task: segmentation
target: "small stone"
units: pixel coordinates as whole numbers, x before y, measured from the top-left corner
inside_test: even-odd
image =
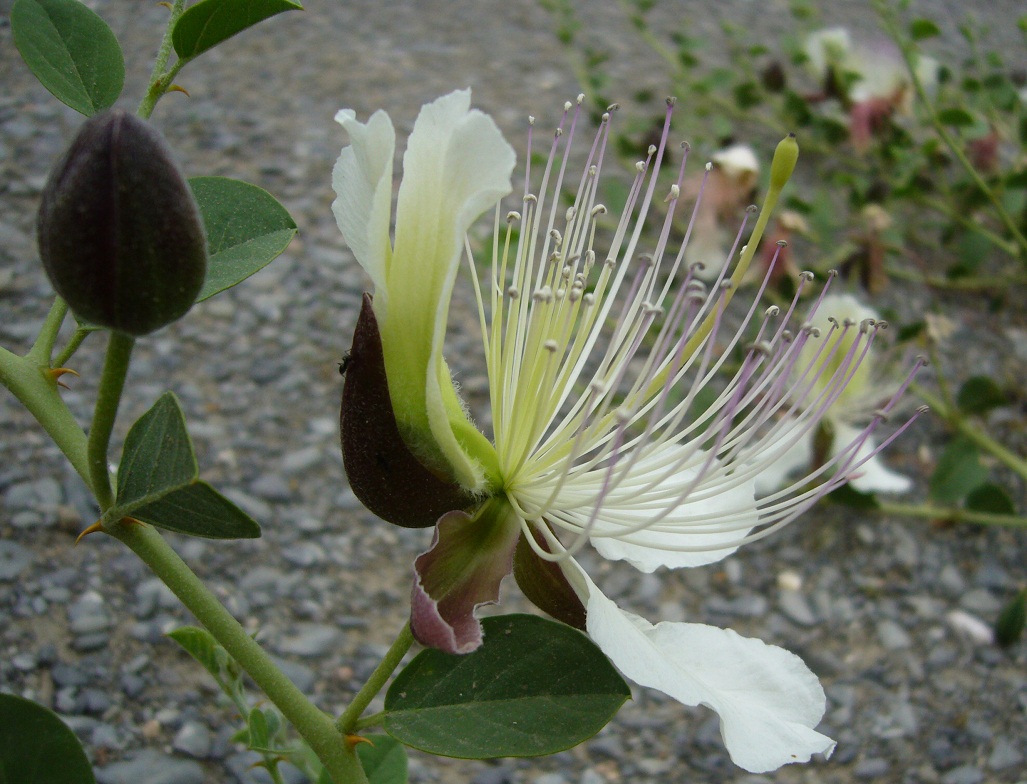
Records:
[[[871,758],[860,761],[855,767],[854,774],[857,778],[864,779],[876,779],[888,773],[890,766],[888,760],[881,758]]]
[[[27,653],[12,655],[11,662],[14,668],[22,672],[30,672],[38,666],[38,660],[34,655]]]
[[[511,770],[501,766],[487,768],[487,769],[477,772],[471,780],[471,784],[512,784],[513,779]]]
[[[10,513],[28,512],[38,517],[38,525],[49,527],[58,523],[58,509],[63,500],[63,491],[57,480],[51,477],[45,477],[38,480],[17,483],[9,487],[4,495],[4,504]],[[19,515],[11,514],[11,522],[17,527],[29,527],[18,521]]]
[[[195,758],[202,759],[208,757],[210,753],[212,740],[210,731],[205,724],[197,721],[186,721],[176,734],[172,745],[174,750]]]
[[[539,776],[534,780],[534,784],[567,784],[567,780],[561,775],[557,773],[546,773]]]
[[[107,630],[112,624],[112,620],[101,595],[94,591],[86,591],[68,609],[69,624],[71,631],[77,635],[87,635]]]
[[[263,474],[252,482],[249,487],[250,492],[263,500],[273,502],[289,502],[292,498],[292,491],[284,477],[277,473]]]
[[[152,749],[143,749],[129,759],[120,761],[95,770],[97,784],[204,784],[204,771],[197,762],[168,756]]]
[[[981,615],[988,616],[995,614],[1001,609],[1001,602],[989,590],[982,588],[970,590],[963,595],[960,600],[960,605],[966,610],[977,613]]]
[[[1015,746],[1012,742],[1005,738],[998,738],[995,743],[987,762],[989,768],[995,771],[1006,770],[1012,768],[1022,766],[1024,759],[1022,751]]]
[[[284,474],[291,476],[302,474],[315,467],[324,458],[324,451],[321,447],[311,446],[287,454],[282,458],[281,469]]]
[[[877,624],[877,634],[879,639],[884,647],[889,650],[898,650],[908,648],[912,645],[912,640],[910,636],[896,621],[889,619],[884,619]]]
[[[778,598],[778,602],[781,612],[791,621],[802,626],[812,626],[816,624],[817,619],[805,595],[799,591],[787,590],[780,590]]]
[[[950,612],[945,616],[950,626],[958,632],[981,645],[991,645],[994,639],[994,632],[992,627],[976,616],[962,610],[957,609]]]
[[[580,780],[579,784],[606,784],[607,780],[598,772],[591,768],[589,768],[584,771]]]
[[[984,773],[973,765],[963,765],[947,772],[941,779],[942,784],[980,784],[985,778]]]
[[[325,655],[336,649],[340,642],[341,635],[337,627],[321,624],[303,624],[298,626],[295,634],[285,636],[277,645],[281,653],[313,658]]]
[[[0,581],[13,581],[27,568],[31,565],[33,559],[31,551],[16,542],[8,540],[0,540]]]
[[[283,548],[281,551],[282,558],[294,566],[305,568],[321,563],[326,559],[326,554],[323,547],[315,542],[300,542],[294,545]]]

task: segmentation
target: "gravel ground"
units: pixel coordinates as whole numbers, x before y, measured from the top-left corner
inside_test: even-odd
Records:
[[[365,115],[386,107],[403,137],[421,104],[456,87],[473,86],[475,104],[492,114],[516,143],[529,111],[549,125],[577,87],[546,13],[528,0],[497,4],[469,0],[383,3],[310,0],[306,14],[289,14],[214,51],[179,77],[192,96],[170,95],[154,116],[190,174],[228,174],[265,186],[288,207],[302,231],[285,255],[242,286],[197,307],[187,319],[139,342],[120,421],[130,423],[166,389],[174,390],[185,407],[204,476],[254,515],[265,527],[262,540],[224,543],[173,538],[178,550],[324,709],[337,712],[364,679],[405,619],[411,558],[427,545],[428,534],[376,523],[347,489],[337,445],[338,359],[347,346],[364,282],[338,233],[331,211],[330,170],[344,138],[331,117],[343,105]],[[730,765],[711,712],[683,707],[658,693],[641,689],[608,728],[580,748],[547,759],[465,763],[411,754],[411,781],[484,784],[848,782],[861,781],[960,784],[1027,781],[1027,645],[1004,651],[987,642],[984,626],[1025,579],[1023,534],[859,516],[832,509],[814,511],[786,531],[710,568],[653,576],[598,563],[590,568],[610,594],[651,619],[694,620],[725,626],[796,651],[821,676],[830,701],[821,729],[840,741],[833,759],[753,777]],[[95,516],[83,486],[10,394],[1,393],[0,409],[0,689],[36,699],[60,712],[85,742],[103,784],[192,784],[263,781],[250,756],[230,741],[236,724],[203,674],[163,634],[191,620],[163,586],[119,544],[94,536],[73,547],[74,535]],[[11,350],[26,351],[52,298],[35,253],[33,221],[46,171],[81,119],[54,101],[25,70],[11,42],[6,0],[0,0],[0,340]],[[999,321],[951,301],[971,353],[953,350],[951,358],[1015,380],[1027,362],[1027,324],[1022,308],[1007,308]],[[589,30],[614,52],[614,87],[629,99],[640,86],[663,90],[652,56],[635,40],[614,2],[588,3]],[[122,40],[128,62],[125,108],[140,97],[165,11],[153,3],[92,2]],[[452,355],[471,402],[479,406],[486,389],[474,330],[452,329]],[[66,400],[84,422],[93,397],[103,341],[92,339],[81,349]],[[923,477],[940,433],[926,421],[892,453],[895,467]],[[750,25],[782,23],[781,5],[737,1],[729,11]],[[831,11],[839,21],[868,25],[866,4],[848,2]],[[894,301],[915,308],[923,295],[897,289]],[[469,287],[464,287],[453,319],[468,319]],[[994,6],[995,19],[1012,18],[1012,3]],[[524,609],[514,589],[503,609]],[[716,30],[712,12],[698,26]]]

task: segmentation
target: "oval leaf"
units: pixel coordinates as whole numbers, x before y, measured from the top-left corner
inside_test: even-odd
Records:
[[[263,189],[242,181],[223,177],[199,177],[188,180],[199,206],[207,235],[209,256],[206,279],[196,301],[201,301],[237,284],[264,267],[284,251],[297,231],[295,223],[282,205]]]
[[[215,539],[259,538],[261,533],[259,525],[247,514],[205,482],[197,481],[170,493],[132,512],[132,517],[160,528],[184,534]]]
[[[0,781],[14,784],[94,784],[95,780],[88,760],[78,740],[70,728],[65,725],[55,713],[31,701],[9,694],[0,694],[0,769]]]
[[[113,105],[122,90],[125,72],[122,51],[113,33],[104,21],[79,0],[17,0],[11,10],[11,24],[15,45],[31,71],[56,98],[80,113],[90,116]]]
[[[289,10],[302,10],[302,4],[290,0],[201,0],[185,12],[178,20],[172,34],[173,47],[181,59],[194,57],[242,31],[270,17]]]
[[[540,756],[571,748],[598,733],[630,695],[627,685],[602,653],[585,635],[563,624],[529,615],[509,615],[484,619],[485,641],[476,652],[460,656],[427,649],[417,656],[398,676],[386,695],[385,730],[401,743],[438,755],[475,759],[511,756]]]
[[[368,743],[359,743],[356,748],[357,755],[370,784],[407,784],[407,757],[404,747],[394,739],[387,735],[370,735],[365,737]]]
[[[1005,393],[993,380],[986,376],[974,376],[967,380],[960,389],[957,396],[957,405],[963,412],[973,414],[982,414],[996,407],[1007,405],[1009,401]]]
[[[940,27],[932,20],[925,18],[919,18],[912,21],[909,28],[911,38],[915,41],[923,40],[941,35]]]
[[[949,504],[958,502],[987,481],[988,471],[980,462],[979,453],[975,445],[967,439],[960,437],[952,440],[940,457],[929,481],[929,495],[935,501]]]

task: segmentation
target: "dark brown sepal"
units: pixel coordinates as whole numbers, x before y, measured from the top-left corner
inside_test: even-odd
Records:
[[[586,627],[586,610],[578,596],[567,580],[559,565],[538,556],[523,535],[518,542],[514,558],[513,574],[523,594],[536,606],[557,620],[584,631]],[[533,530],[535,541],[548,553],[551,549],[543,538]]]
[[[355,495],[372,512],[388,522],[407,528],[431,527],[447,512],[469,508],[476,501],[457,484],[442,479],[425,467],[410,450],[400,434],[391,402],[380,335],[370,295],[365,293],[346,367],[341,410],[341,441],[345,469]]]
[[[40,258],[54,287],[81,320],[134,336],[146,335],[180,318],[191,308],[206,278],[207,240],[199,210],[188,185],[160,134],[148,123],[122,111],[113,110],[94,116],[85,122],[66,153],[51,173],[42,195],[37,225]]]

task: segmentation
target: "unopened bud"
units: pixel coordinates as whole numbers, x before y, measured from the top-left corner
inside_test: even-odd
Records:
[[[201,217],[190,189],[159,133],[145,121],[120,111],[107,111],[88,120],[51,174],[43,192],[37,223],[40,258],[55,289],[81,320],[135,336],[148,334],[180,318],[190,309],[203,284],[206,272],[207,244]]]

